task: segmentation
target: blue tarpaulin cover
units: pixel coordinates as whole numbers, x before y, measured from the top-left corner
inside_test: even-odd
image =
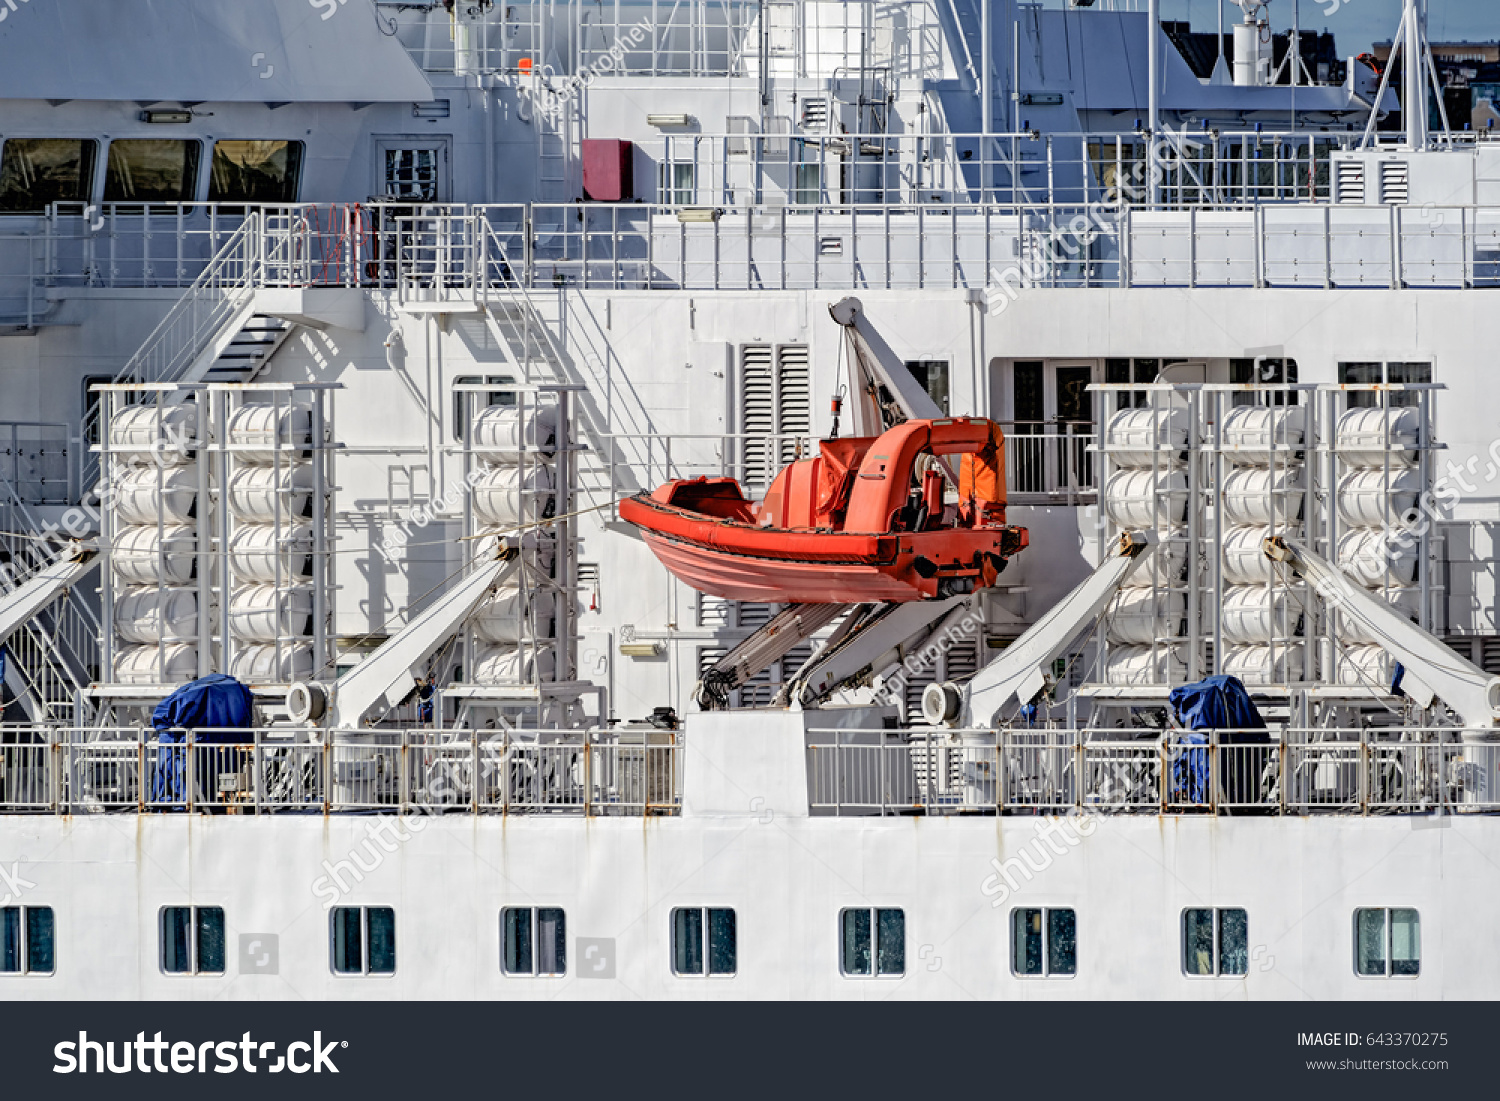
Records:
[[[1187,730],[1225,730],[1237,732],[1221,739],[1222,744],[1261,742],[1264,738],[1238,732],[1266,729],[1266,725],[1241,681],[1234,676],[1216,675],[1197,683],[1174,688],[1168,696],[1175,720]]]
[[[184,742],[186,730],[203,731],[195,737],[198,743],[234,743],[244,740],[234,732],[250,728],[253,717],[253,702],[250,690],[229,674],[212,674],[179,687],[153,711],[153,725],[160,743]],[[159,748],[152,793],[153,801],[176,802],[183,800],[184,750],[163,743]]]
[[[1172,797],[1175,801],[1199,804],[1208,803],[1209,777],[1208,731],[1225,731],[1218,740],[1222,745],[1270,743],[1269,733],[1255,733],[1266,730],[1266,725],[1241,681],[1234,676],[1216,675],[1197,683],[1173,689],[1168,696],[1174,719],[1188,731],[1176,739],[1188,745],[1206,747],[1179,750],[1172,763]]]

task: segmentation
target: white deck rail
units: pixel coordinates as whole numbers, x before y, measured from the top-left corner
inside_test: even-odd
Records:
[[[320,742],[311,741],[306,730],[273,729],[170,732],[164,735],[141,729],[20,728],[0,728],[0,812],[49,813],[181,811],[231,814],[397,812],[613,816],[672,815],[680,810],[680,747],[670,734],[653,733],[638,740],[607,732],[416,730],[333,733]]]

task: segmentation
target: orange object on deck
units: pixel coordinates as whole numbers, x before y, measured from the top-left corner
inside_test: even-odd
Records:
[[[620,503],[620,517],[642,529],[646,542],[667,568],[693,588],[730,599],[780,603],[850,603],[944,598],[993,585],[1009,558],[1028,545],[1026,529],[1006,526],[1002,434],[992,421],[966,418],[904,422],[878,437],[823,440],[818,456],[790,464],[778,473],[762,502],[752,504],[732,478],[678,480]],[[960,456],[957,484],[944,456]]]

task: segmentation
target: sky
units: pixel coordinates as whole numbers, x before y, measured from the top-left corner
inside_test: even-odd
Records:
[[[1271,0],[1269,14],[1273,30],[1290,29],[1295,2],[1299,7],[1301,28],[1333,32],[1340,54],[1350,56],[1367,51],[1373,42],[1390,40],[1399,22],[1402,0]],[[1429,0],[1428,36],[1431,41],[1500,41],[1500,3],[1495,0]],[[1216,0],[1161,0],[1161,15],[1164,20],[1190,19],[1195,30],[1210,31],[1216,27]],[[1224,0],[1226,28],[1244,17],[1238,6]]]

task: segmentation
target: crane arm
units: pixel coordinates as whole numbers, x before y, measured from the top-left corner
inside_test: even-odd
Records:
[[[1500,726],[1500,677],[1492,676],[1453,652],[1450,648],[1399,613],[1326,560],[1293,540],[1275,535],[1264,540],[1263,550],[1272,560],[1285,565],[1312,582],[1318,595],[1365,627],[1404,666],[1402,689],[1422,707],[1429,706],[1434,696],[1442,698],[1469,726]]]
[[[64,557],[48,565],[11,592],[0,596],[0,644],[4,643],[14,632],[36,615],[61,593],[92,570],[98,563],[97,551],[75,544],[66,551]]]
[[[1088,624],[1103,613],[1128,578],[1147,557],[1146,552],[1158,542],[1154,532],[1126,532],[1098,568],[991,662],[966,682],[928,685],[923,696],[923,717],[933,725],[971,726],[992,724],[998,711],[1014,697],[1026,704],[1045,688],[1045,667],[1058,657]]]
[[[364,713],[381,701],[393,707],[411,686],[410,671],[433,654],[473,612],[501,576],[514,563],[504,558],[485,563],[455,588],[410,620],[407,625],[331,686],[306,683],[293,685],[288,694],[288,708],[294,722],[313,722],[327,716],[327,726],[349,730],[357,727]]]

